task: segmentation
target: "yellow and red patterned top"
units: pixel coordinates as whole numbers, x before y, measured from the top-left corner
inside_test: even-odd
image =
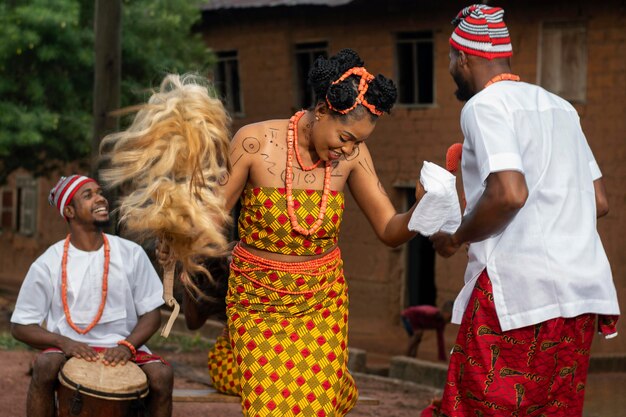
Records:
[[[265,187],[246,187],[241,198],[241,210],[238,222],[238,230],[241,241],[251,247],[271,252],[290,255],[311,255],[322,254],[337,243],[344,206],[344,196],[342,192],[336,191],[330,191],[324,220],[319,230],[310,236],[305,236],[293,230],[287,211],[286,194],[285,188]],[[293,189],[294,205],[295,213],[299,223],[304,227],[309,227],[316,221],[320,206],[322,194],[322,190],[313,190]]]

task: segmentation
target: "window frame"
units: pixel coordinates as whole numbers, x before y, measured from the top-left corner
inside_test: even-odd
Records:
[[[231,115],[238,118],[245,117],[245,110],[239,64],[239,55],[238,50],[234,49],[215,51],[216,59],[216,63],[212,73],[212,77],[215,89],[223,103],[225,107]],[[238,89],[237,97],[239,105],[238,109],[235,108],[234,92],[232,74],[232,62],[236,65],[236,70]],[[224,65],[224,80],[219,79],[217,75],[220,74],[220,65]],[[223,83],[224,87],[224,92],[219,85]]]
[[[30,176],[17,176],[15,182],[15,202],[14,225],[14,229],[18,234],[26,236],[34,236],[37,232],[38,198],[38,181]]]
[[[15,213],[16,203],[15,205],[16,190],[12,189],[8,187],[0,187],[0,233],[7,231],[12,231],[15,226]],[[11,217],[5,226],[4,218],[7,213]],[[5,199],[5,195],[8,195],[10,201],[6,204]]]
[[[436,84],[436,30],[405,30],[394,32],[394,70],[395,78],[398,90],[398,100],[395,106],[410,109],[420,109],[437,107]],[[432,101],[428,103],[421,103],[414,101],[419,98],[419,68],[417,60],[417,43],[430,43],[432,47],[431,68]],[[413,71],[414,81],[413,102],[404,103],[400,101],[403,86],[401,85],[399,44],[413,44],[413,56],[414,60],[413,64],[416,71]],[[409,39],[412,35],[414,39]],[[404,39],[399,39],[402,37],[407,37]],[[429,37],[424,36],[428,33]]]
[[[585,104],[587,101],[587,92],[589,68],[589,58],[588,35],[589,33],[588,22],[584,20],[548,20],[539,23],[538,49],[537,60],[537,69],[536,84],[555,94],[573,104]],[[562,29],[571,28],[584,32],[585,40],[582,50],[580,60],[584,67],[581,71],[585,72],[579,76],[583,81],[579,95],[575,97],[568,95],[566,91],[556,90],[551,86],[546,84],[544,80],[545,73],[543,68],[544,60],[544,51],[545,47],[544,43],[546,35],[545,32],[547,26],[551,26],[550,30],[561,28],[561,35],[563,34]],[[561,68],[567,68],[561,56],[559,78],[561,78],[563,73],[567,70]],[[560,84],[569,84],[565,81]]]
[[[303,41],[292,43],[293,74],[294,80],[293,84],[295,93],[293,97],[294,108],[299,109],[305,109],[315,105],[315,94],[312,87],[308,85],[308,74],[300,74],[300,69],[298,56],[307,54],[309,58],[309,70],[319,55],[320,56],[319,52],[323,52],[325,58],[329,58],[329,42],[325,40],[319,40],[315,41]],[[307,104],[304,103],[303,85],[308,88],[311,96],[311,103]]]

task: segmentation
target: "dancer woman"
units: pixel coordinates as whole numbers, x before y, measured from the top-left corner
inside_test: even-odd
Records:
[[[378,179],[367,143],[380,115],[391,110],[398,94],[391,80],[370,74],[356,52],[347,49],[328,59],[318,58],[308,76],[315,93],[317,102],[312,109],[299,111],[288,120],[270,120],[244,126],[236,134],[231,144],[230,154],[232,169],[222,182],[227,208],[232,208],[240,198],[242,207],[238,222],[240,241],[233,250],[227,297],[227,331],[209,354],[209,367],[215,387],[220,391],[241,396],[243,416],[295,415],[318,416],[342,416],[354,406],[358,395],[355,384],[347,370],[348,298],[338,239],[344,204],[344,189],[346,184],[381,241],[392,247],[402,244],[415,235],[406,228],[413,209],[401,214],[397,213]],[[418,181],[416,196],[420,201],[423,191]]]

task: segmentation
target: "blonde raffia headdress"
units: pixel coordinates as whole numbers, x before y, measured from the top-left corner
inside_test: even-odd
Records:
[[[228,244],[224,230],[231,220],[219,190],[219,181],[227,175],[229,167],[230,118],[220,100],[211,96],[204,80],[191,76],[168,75],[146,105],[142,106],[129,127],[124,131],[112,134],[103,139],[100,149],[109,167],[101,172],[101,180],[107,187],[121,187],[124,193],[119,205],[120,221],[128,232],[142,240],[157,239],[169,247],[170,259],[164,266],[164,301],[175,310],[161,334],[166,338],[180,307],[173,296],[174,273],[176,262],[180,263],[180,280],[188,290],[199,291],[189,276],[203,274],[212,282],[211,273],[201,264],[204,259],[225,256]]]

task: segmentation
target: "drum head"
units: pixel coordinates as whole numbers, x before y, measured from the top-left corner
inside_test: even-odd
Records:
[[[71,389],[78,390],[86,395],[111,400],[125,400],[145,397],[148,393],[148,386],[146,374],[134,363],[128,362],[124,365],[119,365],[114,366],[106,365],[102,362],[102,355],[97,362],[91,362],[76,358],[70,358],[65,364],[59,373],[58,378],[61,384]]]

